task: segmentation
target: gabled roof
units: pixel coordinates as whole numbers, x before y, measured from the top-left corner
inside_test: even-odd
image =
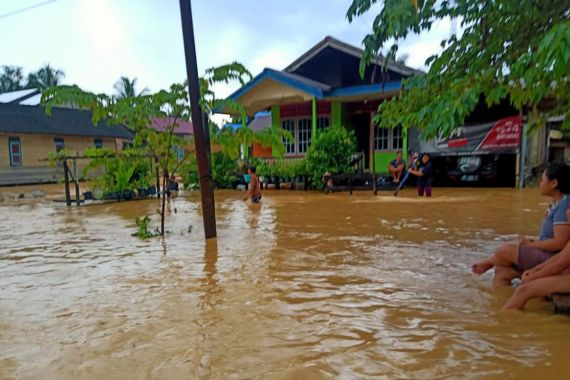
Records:
[[[330,36],[327,36],[283,70],[287,72],[293,72],[309,61],[320,53],[325,49],[329,47],[353,56],[357,58],[361,58],[363,53],[362,49],[356,47],[343,42]],[[389,61],[387,67],[388,69],[405,76],[409,76],[423,73],[422,71],[414,69],[393,61]],[[383,65],[384,57],[380,55],[371,62],[378,65]]]
[[[267,68],[245,85],[227,98],[234,101],[244,100],[252,89],[265,86],[282,89],[287,88],[289,91],[289,96],[310,99],[314,98],[319,99],[323,99],[325,95],[331,88],[330,86],[293,73],[283,72]],[[213,111],[217,113],[231,113],[231,110],[222,105]],[[245,106],[247,111],[251,111],[252,104],[248,104],[251,102],[255,103],[256,99],[249,99]],[[253,112],[256,112],[272,104],[265,104],[254,108]]]
[[[264,130],[270,127],[272,123],[272,119],[271,112],[260,112],[256,114],[254,118],[248,125],[254,132],[259,132]]]
[[[37,106],[25,106],[17,104],[0,104],[0,132],[15,134],[44,134],[58,136],[77,136],[100,137],[128,139],[132,139],[135,135],[126,128],[122,126],[107,126],[104,122],[100,122],[96,127],[91,120],[92,116],[91,112],[79,110],[62,108],[53,108],[51,116],[47,115],[44,108]]]
[[[287,72],[279,71],[273,69],[265,68],[263,71],[244,86],[232,94],[229,98],[235,100],[239,99],[243,95],[262,81],[268,79],[270,79],[282,84],[289,86],[306,93],[319,99],[322,99],[324,91],[329,91],[330,86],[310,79],[302,76]]]
[[[173,132],[174,135],[180,135],[184,136],[193,134],[193,126],[191,121],[179,121],[176,127]],[[157,130],[155,131],[164,132],[167,126],[171,125],[174,121],[174,118],[154,118],[151,123],[150,128]]]

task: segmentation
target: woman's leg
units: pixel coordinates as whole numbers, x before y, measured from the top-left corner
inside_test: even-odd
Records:
[[[512,309],[517,309],[522,310],[528,300],[538,297],[543,297],[555,293],[570,293],[570,274],[567,273],[558,275],[541,278],[519,286],[511,297],[502,308],[503,310]]]
[[[477,274],[482,274],[486,272],[495,266],[499,266],[510,267],[518,262],[518,244],[504,244],[499,247],[495,253],[486,259],[476,263],[472,267],[472,271]]]
[[[509,266],[495,266],[495,272],[493,280],[493,287],[502,287],[511,285],[513,279],[521,276],[518,271]]]

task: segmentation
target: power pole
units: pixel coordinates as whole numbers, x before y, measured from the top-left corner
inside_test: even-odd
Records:
[[[216,226],[214,196],[212,184],[211,169],[208,155],[210,150],[209,143],[209,128],[204,125],[203,114],[200,105],[200,92],[196,53],[193,25],[191,6],[191,0],[180,0],[180,6],[185,56],[189,90],[193,130],[195,141],[195,147],[199,176],[205,236],[206,239],[217,237]]]

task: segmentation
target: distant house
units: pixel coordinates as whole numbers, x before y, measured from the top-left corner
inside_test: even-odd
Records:
[[[373,124],[372,118],[380,103],[397,95],[401,89],[401,81],[422,72],[396,62],[388,62],[386,70],[382,69],[383,58],[378,58],[367,69],[362,79],[359,74],[359,67],[362,50],[331,37],[327,37],[281,71],[267,68],[228,98],[241,104],[246,110],[249,117],[261,111],[272,111],[255,118],[252,123],[255,128],[262,128],[268,124],[288,130],[294,137],[294,141],[284,143],[286,150],[286,157],[304,157],[315,135],[331,125],[342,126],[354,131],[357,139],[357,149],[364,154],[366,169],[374,164],[378,171],[386,170],[387,164],[398,150],[408,151],[408,128],[383,129]],[[253,156],[260,157],[271,156],[271,150],[257,146],[253,146]],[[230,107],[217,109],[219,113],[232,113]]]
[[[56,170],[45,160],[49,158],[49,153],[65,148],[74,154],[81,155],[87,147],[106,148],[116,150],[121,150],[124,141],[132,140],[134,134],[123,126],[108,126],[102,121],[96,126],[92,124],[90,112],[81,110],[62,108],[54,108],[50,117],[43,108],[39,106],[41,95],[39,90],[32,89],[0,94],[0,185],[8,185],[47,182],[52,182],[57,179]]]
[[[285,157],[294,158],[303,158],[316,135],[331,125],[341,126],[353,131],[356,137],[357,149],[365,158],[364,169],[381,173],[387,172],[387,167],[397,151],[402,151],[405,157],[409,152],[428,152],[432,154],[435,170],[436,183],[441,184],[449,183],[460,184],[482,183],[509,186],[524,185],[524,167],[534,167],[545,160],[546,136],[540,137],[536,134],[531,138],[537,142],[524,144],[523,130],[526,126],[516,109],[507,101],[489,108],[482,97],[472,113],[466,117],[464,126],[458,125],[447,139],[442,137],[429,141],[421,141],[420,131],[412,125],[404,125],[391,129],[375,124],[373,118],[380,104],[395,97],[401,92],[403,80],[423,73],[400,63],[391,61],[386,62],[384,57],[373,59],[361,78],[359,70],[363,50],[327,36],[283,70],[265,69],[248,83],[228,97],[244,107],[249,117],[256,115],[250,125],[255,131],[271,126],[285,129],[293,135],[293,141],[284,141]],[[253,144],[252,156],[262,158],[273,157],[272,149]],[[560,157],[566,148],[557,140],[555,154]],[[216,112],[231,114],[233,109],[220,107]],[[526,163],[528,155],[537,157],[537,164],[531,159]]]
[[[193,133],[193,126],[191,121],[177,121],[177,126],[174,130],[173,134],[188,140],[192,137]],[[176,120],[171,117],[167,118],[154,118],[151,123],[150,127],[160,132],[164,132],[168,126],[172,125]]]

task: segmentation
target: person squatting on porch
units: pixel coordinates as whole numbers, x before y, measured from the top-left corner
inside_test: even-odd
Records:
[[[495,267],[495,274],[493,282],[494,287],[510,285],[512,280],[521,276],[527,271],[547,261],[563,249],[570,239],[570,225],[567,211],[570,206],[570,167],[564,164],[553,163],[543,173],[539,188],[540,194],[552,198],[552,203],[546,213],[540,232],[538,240],[520,237],[518,242],[501,245],[494,254],[484,260],[475,263],[472,267],[473,272],[480,275]]]
[[[403,159],[402,158],[402,153],[403,152],[399,151],[396,154],[396,158],[389,163],[388,168],[390,174],[393,178],[393,182],[395,183],[399,183],[403,173],[404,173],[405,169],[405,163]]]

